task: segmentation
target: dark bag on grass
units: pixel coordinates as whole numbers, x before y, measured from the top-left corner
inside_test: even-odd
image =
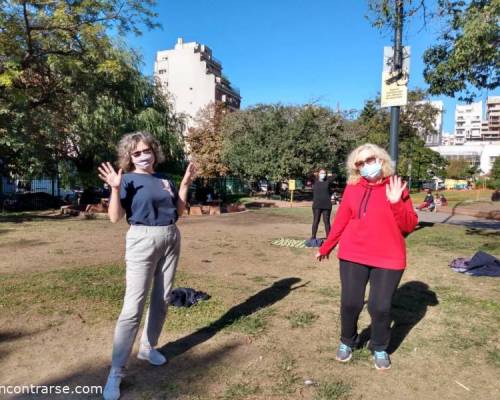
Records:
[[[211,297],[207,293],[195,290],[191,288],[177,288],[171,291],[169,298],[169,304],[178,307],[189,307],[197,303],[201,300],[207,300]]]

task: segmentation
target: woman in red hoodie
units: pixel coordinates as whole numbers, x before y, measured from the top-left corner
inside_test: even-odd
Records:
[[[346,362],[350,360],[357,341],[357,321],[363,307],[366,285],[370,282],[370,291],[368,301],[368,310],[371,317],[371,331],[370,348],[373,352],[374,365],[378,369],[388,369],[391,365],[387,349],[390,338],[390,313],[392,298],[406,266],[406,249],[404,235],[413,231],[418,221],[405,184],[394,173],[393,162],[385,150],[373,144],[365,144],[352,151],[347,160],[348,184],[344,192],[342,201],[336,214],[333,226],[327,239],[316,254],[316,258],[320,261],[327,258],[335,246],[339,244],[338,257],[340,261],[341,297],[341,340],[336,357],[337,361]]]

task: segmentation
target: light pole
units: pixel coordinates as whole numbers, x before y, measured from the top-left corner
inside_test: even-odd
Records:
[[[394,71],[399,75],[402,75],[403,54],[402,41],[403,15],[403,0],[396,0],[395,5],[395,26],[393,62]],[[400,106],[392,106],[391,109],[390,136],[390,155],[395,164],[395,169],[397,172],[398,154],[398,140],[400,116]]]

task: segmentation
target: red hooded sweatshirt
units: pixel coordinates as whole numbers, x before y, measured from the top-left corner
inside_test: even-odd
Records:
[[[418,223],[417,217],[407,190],[405,190],[399,202],[394,204],[390,203],[386,196],[386,186],[389,181],[388,177],[378,184],[369,183],[364,177],[356,184],[346,186],[340,206],[335,216],[333,226],[327,238],[319,250],[321,255],[328,255],[339,242],[338,258],[370,266],[396,270],[400,270],[406,268],[406,249],[404,235],[413,231]]]

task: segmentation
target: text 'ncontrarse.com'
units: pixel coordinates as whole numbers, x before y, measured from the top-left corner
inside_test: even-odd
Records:
[[[81,395],[102,394],[102,386],[88,386],[82,385],[73,387],[66,385],[32,385],[0,385],[0,395],[19,395],[23,394],[30,395],[63,395],[68,394],[77,395]]]

